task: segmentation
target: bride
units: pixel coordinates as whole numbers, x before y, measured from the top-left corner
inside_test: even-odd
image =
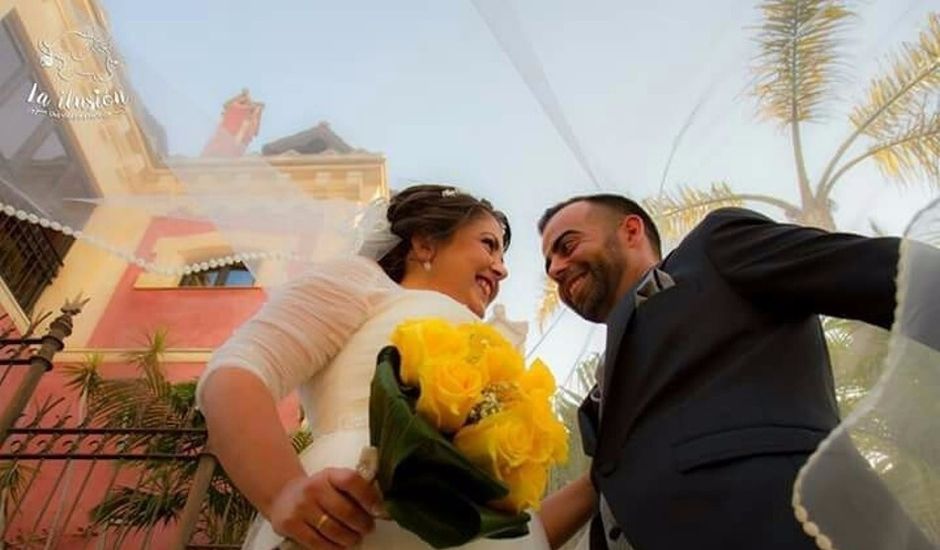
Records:
[[[401,241],[377,263],[362,256],[335,260],[286,285],[214,355],[200,381],[196,397],[208,423],[211,447],[237,486],[269,522],[254,526],[244,548],[269,550],[286,538],[309,548],[427,548],[418,537],[384,518],[379,492],[355,470],[361,449],[368,445],[368,398],[375,358],[397,325],[408,318],[433,316],[457,323],[479,320],[498,293],[500,283],[508,274],[502,258],[512,236],[507,219],[488,202],[444,186],[418,185],[394,195],[386,214],[391,231]],[[529,525],[530,535],[520,539],[475,541],[466,548],[556,548],[568,539],[591,517],[596,497],[586,475],[546,499]],[[299,458],[294,452],[276,411],[276,402],[297,388],[315,441]]]

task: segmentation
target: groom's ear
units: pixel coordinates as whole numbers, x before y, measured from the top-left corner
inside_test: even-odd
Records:
[[[639,215],[629,214],[624,217],[619,224],[617,229],[618,235],[627,247],[633,248],[646,241],[644,223]]]

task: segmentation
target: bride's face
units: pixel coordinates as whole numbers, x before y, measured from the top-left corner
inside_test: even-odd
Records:
[[[447,243],[439,245],[435,251],[429,276],[432,287],[445,293],[465,305],[478,316],[482,317],[486,308],[497,296],[500,282],[507,277],[508,272],[503,262],[503,229],[493,216],[485,214],[472,219],[459,228]]]

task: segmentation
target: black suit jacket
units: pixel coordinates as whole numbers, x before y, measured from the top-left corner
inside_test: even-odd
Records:
[[[672,276],[676,285],[657,294],[635,308],[633,291],[624,296],[607,321],[608,335],[601,410],[590,397],[581,406],[581,425],[586,451],[594,457],[591,473],[595,487],[604,495],[628,540],[639,550],[767,548],[817,548],[792,516],[791,489],[798,470],[818,444],[840,421],[826,344],[818,314],[854,319],[889,328],[895,305],[895,283],[899,254],[898,238],[871,239],[776,223],[759,214],[741,209],[722,209],[711,214],[663,261],[661,268]],[[595,518],[591,547],[602,548],[606,538]]]

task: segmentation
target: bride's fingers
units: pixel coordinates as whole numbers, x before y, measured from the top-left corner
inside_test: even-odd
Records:
[[[361,508],[359,504],[345,493],[331,487],[330,491],[325,491],[318,496],[318,504],[337,522],[359,535],[364,535],[372,531],[374,527],[374,521],[370,513]]]
[[[310,525],[300,519],[292,520],[284,524],[284,530],[281,534],[289,539],[289,544],[282,544],[281,548],[298,548],[332,550],[339,550],[345,547],[337,544],[322,535]]]
[[[315,520],[314,527],[318,534],[326,540],[340,548],[346,548],[351,547],[361,542],[362,538],[360,534],[346,526],[343,522],[328,512],[325,512]]]
[[[381,500],[381,496],[375,485],[367,481],[356,471],[345,469],[333,469],[328,471],[328,480],[335,489],[346,494],[358,503],[360,507],[374,517],[381,517],[384,513],[384,507]]]

